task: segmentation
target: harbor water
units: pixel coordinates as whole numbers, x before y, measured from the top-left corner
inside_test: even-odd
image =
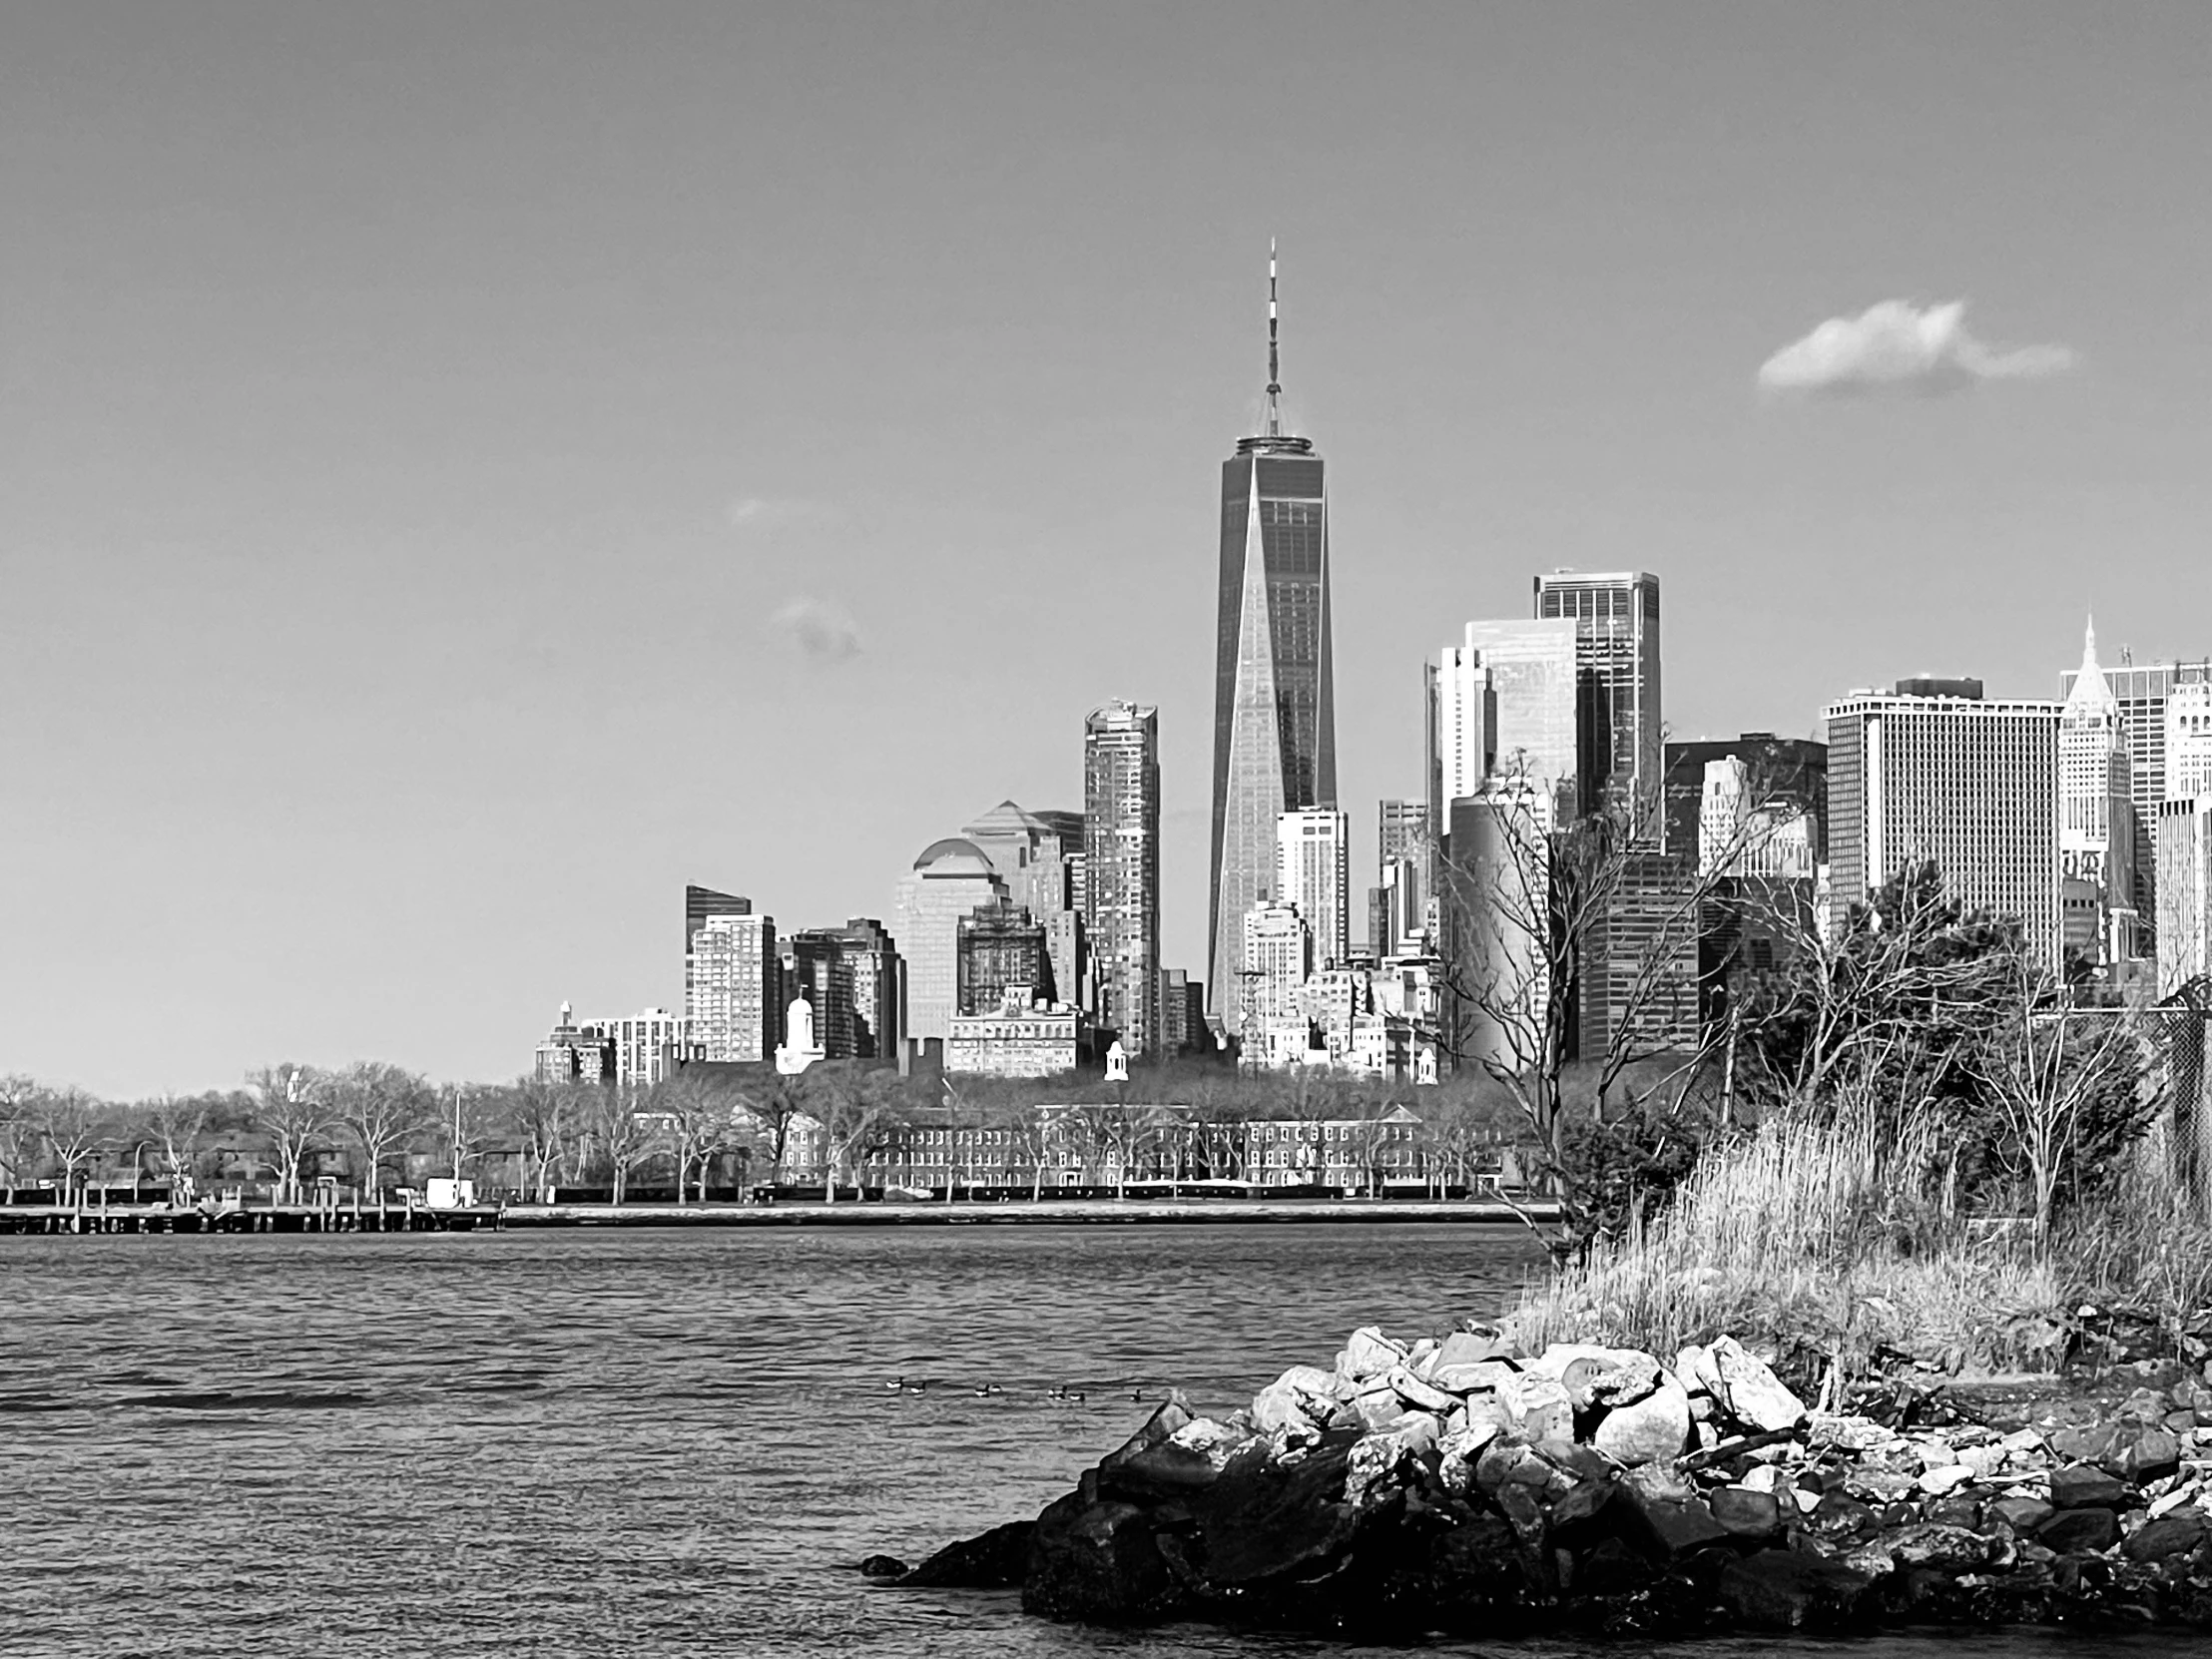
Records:
[[[878,1549],[915,1561],[939,1543],[1036,1510],[1140,1422],[1163,1387],[1180,1385],[1200,1407],[1229,1408],[1293,1362],[1324,1364],[1357,1324],[1411,1334],[1496,1311],[1537,1262],[1525,1235],[1507,1226],[1169,1226],[478,1233],[375,1236],[105,1236],[0,1239],[0,1655],[447,1655],[1131,1656],[1321,1652],[1331,1644],[1178,1626],[1136,1633],[1062,1628],[1023,1618],[1013,1594],[894,1592],[863,1583],[853,1565]],[[1940,1643],[1944,1654],[2183,1652],[2183,1641],[2004,1633]],[[1850,1652],[1935,1655],[1937,1641],[1886,1638]],[[1772,1654],[1762,1642],[1702,1644],[1679,1652]]]

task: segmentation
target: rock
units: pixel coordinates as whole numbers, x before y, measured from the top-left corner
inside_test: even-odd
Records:
[[[1958,1465],[1961,1460],[1958,1453],[1947,1443],[1940,1440],[1927,1440],[1913,1447],[1924,1472]]]
[[[1954,1525],[1925,1523],[1904,1528],[1884,1538],[1883,1546],[1900,1567],[1930,1567],[1952,1573],[1972,1570],[1988,1563],[1990,1552],[1989,1541],[1974,1531]]]
[[[1982,1523],[1981,1503],[1967,1488],[1950,1495],[1927,1502],[1922,1507],[1923,1520],[1979,1531]]]
[[[1511,1376],[1497,1390],[1497,1398],[1504,1409],[1509,1429],[1529,1440],[1560,1437],[1571,1438],[1573,1431],[1573,1408],[1565,1388],[1553,1379],[1531,1374]]]
[[[1387,1380],[1390,1387],[1401,1399],[1423,1411],[1445,1414],[1457,1409],[1459,1398],[1420,1380],[1407,1367],[1399,1366],[1390,1371]]]
[[[955,1542],[932,1554],[917,1566],[898,1573],[898,1584],[904,1588],[1006,1588],[1023,1583],[1031,1541],[1037,1522],[1017,1521],[996,1527],[971,1539]],[[868,1576],[885,1576],[880,1571],[870,1572],[870,1563],[898,1568],[899,1564],[891,1557],[870,1557],[860,1568]]]
[[[1366,1389],[1354,1397],[1351,1404],[1363,1425],[1372,1431],[1385,1428],[1404,1412],[1406,1408],[1402,1398],[1394,1388],[1384,1385]]]
[[[2140,1483],[2164,1478],[2178,1471],[2181,1454],[2180,1443],[2173,1433],[2161,1427],[2147,1428],[2123,1437],[2102,1465],[2107,1471]]]
[[[1781,1531],[1781,1509],[1775,1494],[1770,1491],[1754,1491],[1746,1486],[1719,1486],[1707,1495],[1714,1518],[1732,1535],[1751,1538],[1770,1538]]]
[[[2118,1435],[2118,1425],[2113,1423],[2097,1423],[2085,1425],[2068,1425],[2052,1430],[2044,1437],[2052,1454],[2064,1462],[2081,1463],[2098,1463],[2113,1452]]]
[[[1845,1629],[1857,1623],[1862,1600],[1873,1582],[1873,1575],[1844,1563],[1794,1551],[1766,1550],[1728,1564],[1719,1577],[1720,1603],[1744,1625],[1754,1629],[1785,1632]]]
[[[2207,1536],[2206,1524],[2202,1516],[2191,1513],[2170,1515],[2148,1521],[2124,1541],[2123,1552],[2130,1560],[2149,1563],[2192,1552]]]
[[[1857,1453],[1865,1452],[1888,1444],[1897,1439],[1894,1430],[1864,1416],[1816,1414],[1812,1417],[1808,1435],[1809,1443],[1816,1447],[1832,1447]]]
[[[1689,1394],[1671,1378],[1662,1378],[1653,1390],[1630,1401],[1612,1403],[1597,1423],[1591,1438],[1594,1445],[1624,1467],[1666,1462],[1681,1455],[1690,1436]]]
[[[1287,1380],[1271,1384],[1254,1397],[1250,1409],[1250,1418],[1255,1429],[1262,1433],[1270,1434],[1287,1427],[1318,1436],[1319,1426],[1306,1409],[1313,1396],[1287,1384]]]
[[[1508,1486],[1524,1486],[1548,1499],[1564,1495],[1575,1479],[1538,1454],[1533,1446],[1518,1440],[1498,1439],[1483,1449],[1474,1460],[1474,1479],[1476,1488],[1496,1501]]]
[[[1636,1518],[1632,1529],[1650,1553],[1661,1558],[1678,1558],[1735,1536],[1714,1517],[1708,1503],[1697,1497],[1670,1498],[1653,1496],[1629,1482],[1623,1482],[1624,1509]]]
[[[1497,1389],[1506,1380],[1519,1375],[1517,1368],[1503,1361],[1489,1360],[1469,1363],[1438,1363],[1430,1367],[1427,1380],[1434,1386],[1460,1395]]]
[[[1474,1468],[1481,1451],[1502,1431],[1497,1423],[1485,1422],[1479,1424],[1452,1428],[1444,1434],[1437,1447],[1439,1456],[1438,1477],[1445,1490],[1455,1495],[1464,1496],[1475,1488]]]
[[[2050,1501],[2054,1508],[2062,1510],[2094,1507],[2112,1509],[2124,1503],[2128,1495],[2126,1486],[2118,1479],[2098,1468],[2077,1462],[2054,1470],[2050,1473]]]
[[[1356,1513],[1374,1509],[1412,1482],[1418,1471],[1418,1456],[1436,1443],[1435,1419],[1417,1413],[1407,1417],[1402,1427],[1366,1436],[1352,1446],[1347,1461],[1343,1502]]]
[[[1023,1611],[1057,1620],[1104,1624],[1134,1623],[1165,1615],[1180,1599],[1145,1512],[1133,1505],[1116,1501],[1086,1502],[1079,1490],[1049,1505],[1037,1519],[1022,1583]]]
[[[1879,1522],[1875,1512],[1867,1505],[1838,1490],[1822,1494],[1807,1518],[1807,1525],[1816,1536],[1838,1542],[1856,1542],[1864,1540],[1878,1530]]]
[[[1939,1497],[1971,1483],[1974,1478],[1974,1470],[1962,1463],[1952,1463],[1946,1466],[1930,1468],[1920,1476],[1917,1483],[1920,1491],[1929,1496]]]
[[[1509,1363],[1513,1357],[1511,1346],[1494,1331],[1456,1332],[1446,1337],[1433,1356],[1430,1367],[1431,1381],[1436,1370],[1453,1367],[1469,1366],[1492,1362]]]
[[[1608,1370],[1635,1360],[1650,1358],[1637,1351],[1611,1348],[1592,1344],[1552,1343],[1539,1356],[1521,1362],[1521,1369],[1530,1374],[1562,1382],[1571,1367],[1587,1362],[1597,1370]]]
[[[862,1576],[874,1579],[891,1579],[903,1576],[909,1569],[906,1563],[893,1556],[878,1553],[866,1556],[859,1563],[858,1570]]]
[[[1405,1360],[1405,1350],[1376,1327],[1366,1327],[1354,1332],[1338,1359],[1337,1372],[1358,1383],[1384,1377]]]
[[[2043,1546],[2063,1554],[2104,1551],[2120,1540],[2118,1517],[2108,1508],[2084,1507],[2058,1510],[2037,1529],[2036,1538]]]
[[[1584,1390],[1590,1403],[1598,1407],[1615,1408],[1633,1404],[1651,1396],[1665,1386],[1680,1387],[1649,1355],[1636,1353],[1617,1365],[1599,1370],[1588,1378]],[[1683,1390],[1684,1408],[1687,1412],[1687,1392]]]
[[[1722,1336],[1705,1350],[1707,1369],[1720,1385],[1708,1387],[1734,1419],[1752,1431],[1775,1431],[1794,1427],[1808,1416],[1803,1402],[1778,1380],[1770,1368],[1729,1337]]]
[[[1468,1397],[1446,1420],[1448,1426],[1470,1429],[1489,1425],[1500,1431],[1508,1431],[1511,1425],[1504,1407],[1493,1395],[1477,1394]]]

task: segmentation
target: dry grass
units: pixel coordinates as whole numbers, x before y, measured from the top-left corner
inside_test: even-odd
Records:
[[[2014,1231],[1974,1227],[1946,1201],[1936,1137],[1924,1130],[1886,1136],[1864,1112],[1828,1125],[1772,1120],[1743,1145],[1705,1160],[1657,1221],[1531,1289],[1511,1324],[1522,1343],[1608,1340],[1663,1354],[1725,1332],[1796,1358],[1800,1371],[1820,1371],[1832,1360],[1848,1375],[1865,1374],[1899,1353],[1959,1370],[2002,1372],[2048,1368],[2055,1356],[2063,1275]]]

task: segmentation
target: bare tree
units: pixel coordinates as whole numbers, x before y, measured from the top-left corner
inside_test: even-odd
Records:
[[[687,1183],[696,1177],[698,1202],[705,1204],[710,1167],[739,1137],[739,1125],[731,1093],[695,1073],[679,1072],[648,1091],[644,1109],[659,1115],[666,1123],[676,1162],[678,1203],[684,1203]]]
[[[508,1121],[519,1139],[524,1165],[525,1188],[549,1202],[572,1144],[603,1095],[613,1092],[596,1086],[522,1078],[501,1094]]]
[[[667,1132],[664,1117],[646,1107],[639,1095],[628,1089],[614,1088],[603,1091],[591,1104],[585,1121],[603,1156],[608,1160],[612,1174],[612,1203],[619,1205],[625,1202],[630,1174],[667,1150]]]
[[[0,1186],[12,1193],[22,1177],[28,1173],[30,1149],[35,1143],[36,1132],[31,1119],[30,1107],[38,1087],[28,1076],[13,1074],[0,1078]]]
[[[331,1122],[349,1136],[363,1159],[361,1187],[374,1203],[382,1200],[381,1168],[392,1152],[430,1127],[436,1119],[436,1100],[429,1083],[421,1076],[384,1062],[360,1060],[327,1079],[323,1090]]]
[[[255,1128],[269,1141],[276,1203],[287,1203],[297,1199],[299,1167],[309,1152],[325,1142],[331,1123],[330,1108],[321,1093],[323,1077],[300,1065],[263,1067],[248,1076],[248,1087],[254,1098],[252,1117]]]
[[[205,1094],[182,1097],[166,1093],[141,1104],[135,1117],[161,1152],[164,1169],[171,1182],[172,1202],[184,1198],[193,1181],[200,1140],[205,1132],[216,1100]]]
[[[868,1151],[873,1150],[903,1113],[904,1104],[898,1078],[893,1073],[816,1066],[796,1080],[802,1087],[792,1091],[803,1108],[821,1123],[825,1154],[826,1200],[832,1203],[841,1177],[849,1167],[857,1190],[860,1168]]]
[[[61,1171],[63,1202],[74,1202],[79,1190],[79,1170],[89,1164],[109,1137],[113,1126],[112,1110],[103,1102],[77,1087],[43,1088],[34,1093],[30,1106],[32,1121]]]

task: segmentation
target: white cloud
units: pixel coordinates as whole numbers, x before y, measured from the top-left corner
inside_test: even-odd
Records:
[[[2045,376],[2072,367],[2076,355],[2064,345],[2038,344],[2006,349],[1992,347],[1966,331],[1961,300],[1920,307],[1906,300],[1884,300],[1856,317],[1831,318],[1769,358],[1759,371],[1759,384],[1771,391],[1843,394],[1892,390],[1934,393],[1959,389],[1983,379]]]
[[[820,661],[843,661],[858,655],[863,647],[855,621],[841,606],[833,602],[802,594],[783,605],[773,616],[772,623],[805,657]]]
[[[821,504],[802,499],[752,496],[734,498],[727,507],[727,519],[733,529],[769,528],[827,516]]]

